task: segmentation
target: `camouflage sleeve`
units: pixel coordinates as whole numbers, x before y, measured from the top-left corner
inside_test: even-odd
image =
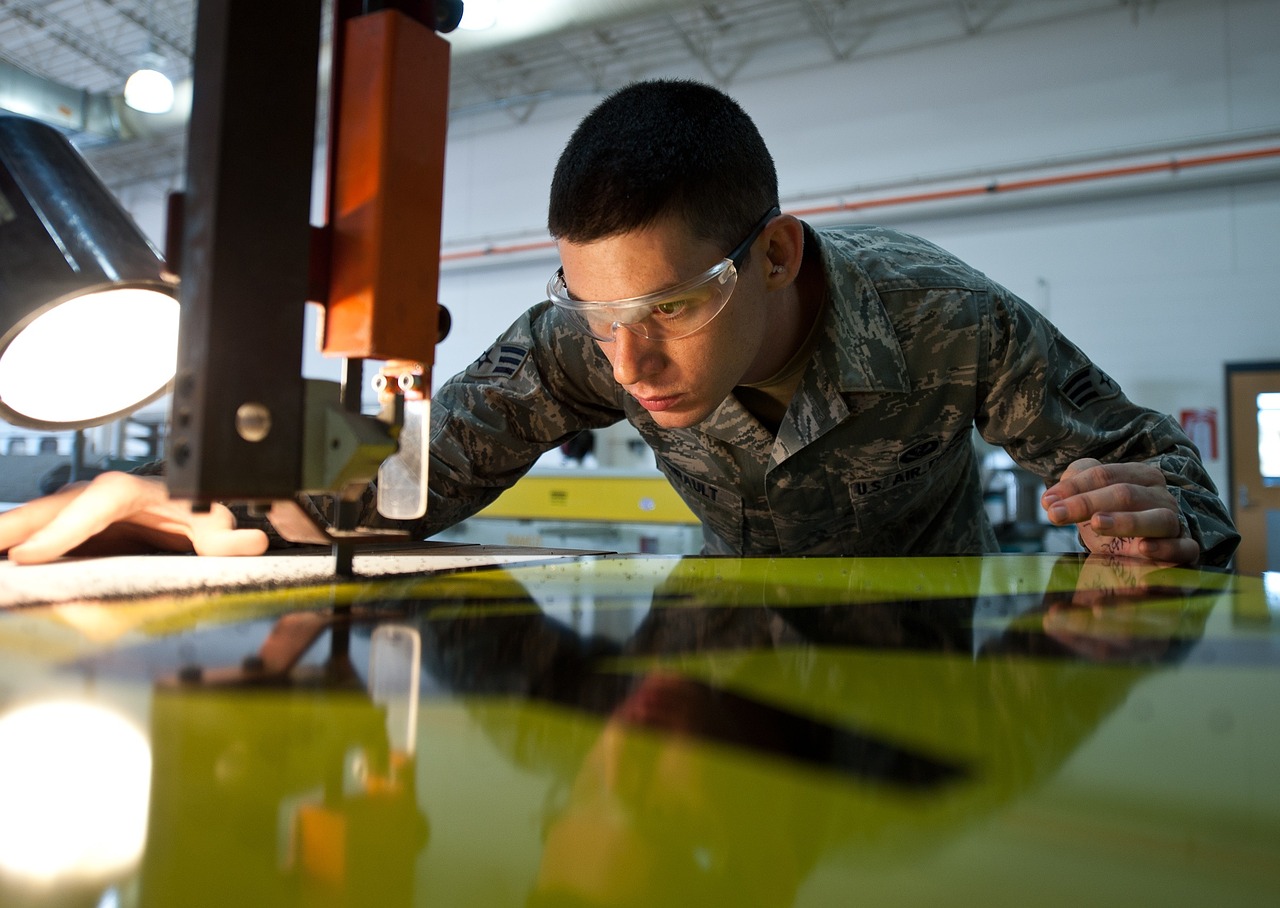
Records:
[[[1132,403],[1112,380],[1039,313],[1004,289],[994,285],[980,322],[985,359],[978,389],[976,426],[987,441],[1004,447],[1019,464],[1052,484],[1072,461],[1089,456],[1105,463],[1144,461],[1162,470],[1190,536],[1201,546],[1203,565],[1226,566],[1240,539],[1194,444],[1171,417]]]
[[[378,526],[396,525],[407,528],[417,538],[425,538],[476,513],[523,476],[543,453],[558,446],[582,430],[602,428],[623,419],[621,391],[613,380],[609,364],[593,340],[568,326],[548,303],[530,309],[469,367],[443,384],[432,399],[428,473],[429,493],[426,517],[418,521],[391,523],[377,516],[367,495],[363,524]]]

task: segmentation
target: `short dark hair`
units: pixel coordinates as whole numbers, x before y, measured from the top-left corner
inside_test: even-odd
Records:
[[[579,124],[558,160],[551,186],[548,225],[551,236],[580,244],[645,227],[664,215],[679,215],[695,236],[729,245],[736,243],[767,210],[778,205],[777,175],[772,157],[752,120],[738,103],[714,87],[689,80],[656,80],[633,83],[608,96]]]

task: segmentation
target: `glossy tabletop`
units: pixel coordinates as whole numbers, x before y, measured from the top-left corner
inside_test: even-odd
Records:
[[[1247,577],[1066,555],[934,559],[738,559],[586,557],[356,579],[12,606],[0,612],[0,905],[133,906],[855,905],[1280,905],[1280,576]]]

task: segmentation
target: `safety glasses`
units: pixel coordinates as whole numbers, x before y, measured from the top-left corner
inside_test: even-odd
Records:
[[[774,206],[755,224],[748,236],[723,259],[698,276],[669,288],[642,296],[608,302],[579,300],[571,296],[565,283],[563,269],[558,270],[547,285],[547,298],[565,313],[573,324],[600,342],[612,342],[619,328],[625,328],[643,338],[660,341],[675,340],[689,336],[704,327],[724,309],[736,285],[738,270],[750,247],[770,221],[781,212]]]

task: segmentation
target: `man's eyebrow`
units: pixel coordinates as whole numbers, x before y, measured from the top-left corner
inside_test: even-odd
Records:
[[[621,301],[595,300],[587,300],[574,293],[569,287],[564,272],[562,265],[558,270],[558,274],[564,286],[564,290],[568,298],[574,301],[598,303],[603,306],[612,305]],[[679,279],[670,284],[643,294],[639,294],[628,299],[641,299],[670,291],[691,279]],[[717,267],[713,264],[712,268]]]
[[[584,301],[570,290],[567,283],[562,266],[558,270],[559,277],[564,285],[566,293],[570,299],[581,302]]]

